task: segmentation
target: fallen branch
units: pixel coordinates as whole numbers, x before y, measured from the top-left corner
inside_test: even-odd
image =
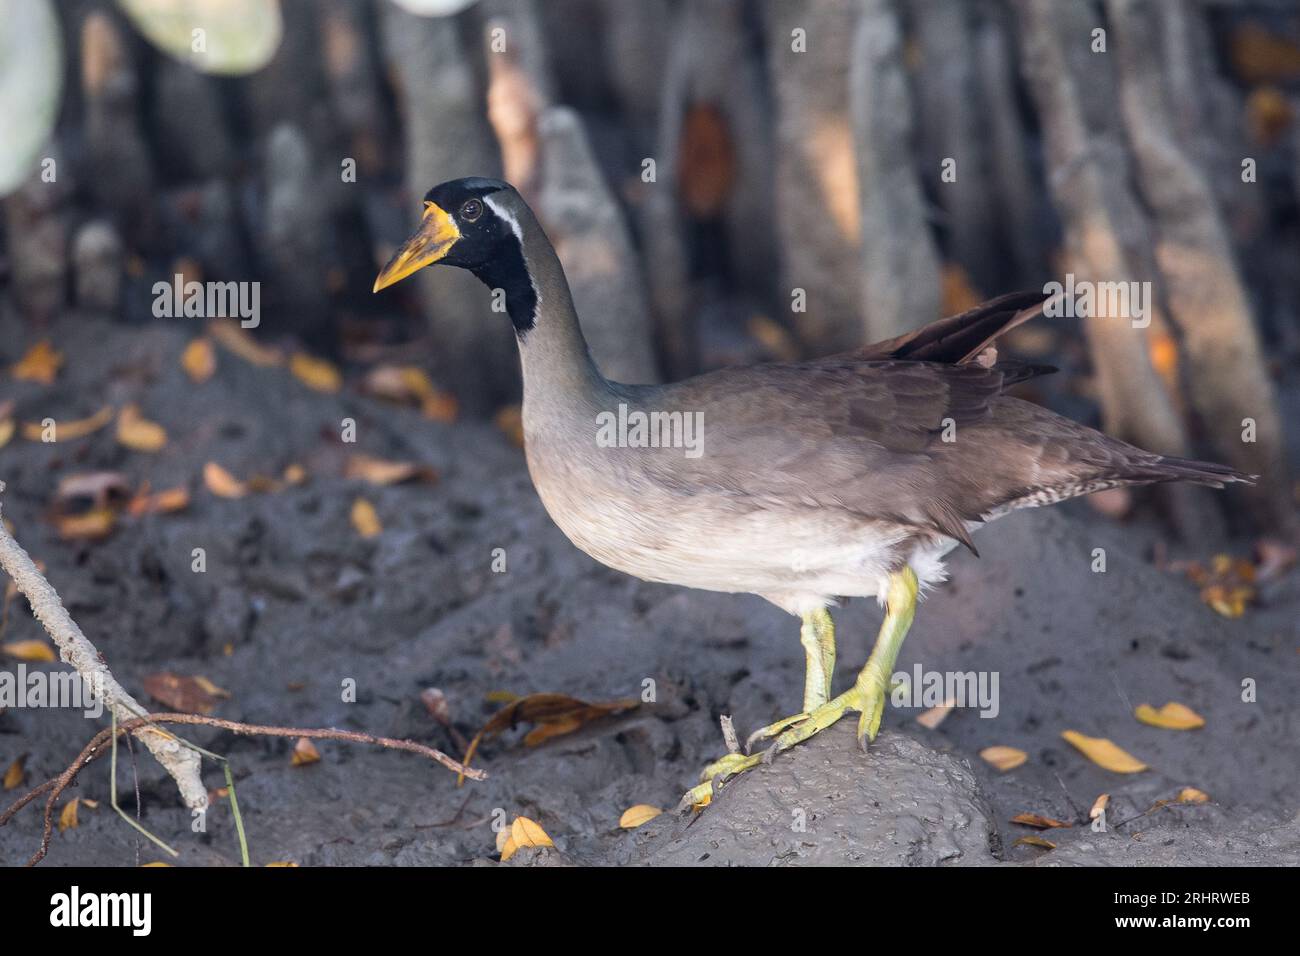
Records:
[[[16,541],[0,521],[0,565],[13,579],[32,607],[33,613],[59,649],[62,660],[73,667],[87,686],[92,689],[123,725],[134,724],[136,736],[175,780],[185,804],[192,809],[202,809],[208,805],[207,793],[200,776],[201,757],[177,738],[149,725],[148,712],[118,683],[99,652],[87,638],[65,609],[58,594],[36,567],[29,555]],[[4,483],[0,481],[0,493],[4,492]]]
[[[201,715],[180,713],[159,713],[125,721],[116,727],[103,729],[90,741],[68,768],[56,777],[34,788],[0,814],[0,826],[4,826],[25,806],[47,792],[41,846],[28,862],[27,866],[35,866],[47,854],[53,830],[54,810],[57,800],[114,735],[133,733],[150,724],[182,724],[214,727],[242,735],[324,739],[367,744],[420,754],[458,773],[476,780],[486,779],[485,771],[467,767],[439,750],[416,742],[330,728],[298,728],[256,725]]]

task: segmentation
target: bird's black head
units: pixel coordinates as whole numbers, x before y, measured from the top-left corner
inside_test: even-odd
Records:
[[[423,199],[425,208],[419,228],[404,242],[377,277],[373,291],[378,291],[435,262],[469,270],[491,289],[504,291],[506,307],[518,332],[524,333],[534,324],[537,296],[523,255],[523,238],[519,216],[526,208],[515,189],[504,181],[474,177],[447,181],[430,189]]]

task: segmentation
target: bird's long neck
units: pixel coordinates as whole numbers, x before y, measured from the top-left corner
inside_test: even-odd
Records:
[[[519,227],[519,257],[507,256],[490,266],[494,274],[478,276],[487,284],[504,291],[506,307],[516,331],[522,365],[526,417],[558,413],[586,407],[609,387],[592,359],[580,327],[569,287],[556,251],[531,212],[524,207],[513,216]]]

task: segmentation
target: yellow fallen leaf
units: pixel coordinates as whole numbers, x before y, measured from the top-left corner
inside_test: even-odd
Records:
[[[78,809],[81,801],[79,797],[71,800],[65,804],[60,813],[58,827],[61,833],[69,829],[74,829],[79,826]]]
[[[20,361],[13,366],[12,371],[14,378],[18,380],[33,381],[48,385],[53,384],[58,372],[64,363],[64,355],[53,348],[49,340],[42,340],[30,348]]]
[[[200,384],[210,379],[215,372],[216,366],[216,354],[211,340],[205,336],[194,339],[190,342],[182,353],[180,362],[183,368],[193,382]]]
[[[1007,746],[995,745],[986,748],[980,751],[980,757],[999,770],[1005,772],[1020,766],[1026,762],[1027,754],[1020,749]]]
[[[213,339],[229,351],[252,364],[262,367],[270,367],[282,365],[285,361],[283,355],[279,350],[262,345],[233,319],[219,318],[211,321],[208,328]]]
[[[154,422],[144,419],[136,405],[126,405],[119,413],[117,423],[117,440],[122,445],[135,451],[156,452],[167,444],[167,433],[163,427]]]
[[[101,540],[111,533],[116,523],[117,513],[110,508],[98,507],[84,513],[57,517],[55,521],[59,536],[65,540]]]
[[[624,811],[619,820],[619,827],[626,829],[636,829],[663,813],[662,809],[649,805],[635,805]]]
[[[1119,773],[1135,773],[1149,769],[1147,765],[1120,748],[1108,739],[1089,737],[1073,730],[1062,731],[1062,737],[1070,743],[1090,760],[1105,769]]]
[[[501,859],[503,863],[515,854],[517,849],[528,847],[550,847],[554,845],[550,838],[538,824],[530,819],[522,816],[516,818],[512,824],[509,837],[504,846]]]
[[[285,467],[282,476],[285,483],[292,486],[296,486],[302,484],[307,479],[307,473],[305,469],[302,465],[295,463],[291,463]]]
[[[128,504],[128,511],[133,516],[156,513],[170,513],[185,509],[190,504],[190,495],[186,487],[177,487],[150,494],[147,485]]]
[[[291,763],[292,766],[302,766],[312,764],[321,760],[320,755],[317,749],[310,739],[304,737],[298,739],[294,747]]]
[[[15,433],[16,427],[14,419],[10,417],[6,417],[0,420],[0,449],[9,443]]]
[[[1097,797],[1089,812],[1089,819],[1095,819],[1104,812],[1108,805],[1110,797],[1108,793],[1103,793]]]
[[[424,416],[431,420],[444,423],[452,423],[457,420],[460,405],[454,396],[446,392],[437,392],[434,394],[423,398],[421,402],[421,411]]]
[[[54,649],[44,641],[37,639],[30,639],[4,644],[0,649],[7,655],[26,662],[53,662],[57,660]]]
[[[172,868],[173,864],[163,861],[154,861],[142,864],[141,865],[142,868]]]
[[[503,853],[510,842],[511,827],[506,827],[496,832],[495,843],[496,852]]]
[[[112,406],[105,406],[89,418],[75,420],[54,424],[53,437],[56,442],[72,440],[84,437],[97,431],[109,423],[113,419],[114,410]],[[44,441],[46,430],[43,422],[25,422],[22,426],[22,433],[24,438],[31,441]]]
[[[205,484],[209,491],[218,497],[229,498],[240,498],[247,494],[248,490],[246,485],[233,477],[229,472],[214,462],[207,462],[204,467],[203,475]]]
[[[917,723],[931,730],[937,729],[953,710],[957,701],[953,699],[947,699],[944,703],[926,710],[915,718]]]
[[[1158,710],[1147,704],[1141,704],[1135,710],[1135,715],[1138,720],[1149,725],[1166,729],[1181,730],[1197,729],[1205,726],[1205,720],[1185,705],[1174,702],[1168,702]]]
[[[336,367],[326,360],[315,358],[302,353],[295,353],[290,359],[290,370],[293,375],[310,388],[325,393],[336,393],[342,388],[342,376]]]
[[[1179,803],[1190,803],[1197,804],[1210,802],[1210,798],[1207,794],[1200,790],[1195,788],[1188,787],[1181,790],[1175,801]]]
[[[753,314],[746,324],[747,333],[759,343],[770,356],[780,362],[793,362],[798,360],[801,350],[799,344],[786,328],[765,314]]]
[[[383,528],[374,506],[364,498],[358,498],[354,501],[351,511],[351,521],[354,528],[361,537],[368,539],[373,538],[382,533]]]
[[[299,868],[301,864],[291,861],[274,861],[265,864],[265,868]]]
[[[21,785],[25,777],[25,766],[27,755],[23,753],[10,764],[3,777],[3,787],[6,791],[14,789]]]

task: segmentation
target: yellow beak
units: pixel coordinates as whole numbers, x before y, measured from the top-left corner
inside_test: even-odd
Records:
[[[458,227],[450,215],[435,203],[427,202],[420,226],[397,251],[376,278],[372,291],[377,292],[397,282],[424,267],[441,259],[461,237]]]

